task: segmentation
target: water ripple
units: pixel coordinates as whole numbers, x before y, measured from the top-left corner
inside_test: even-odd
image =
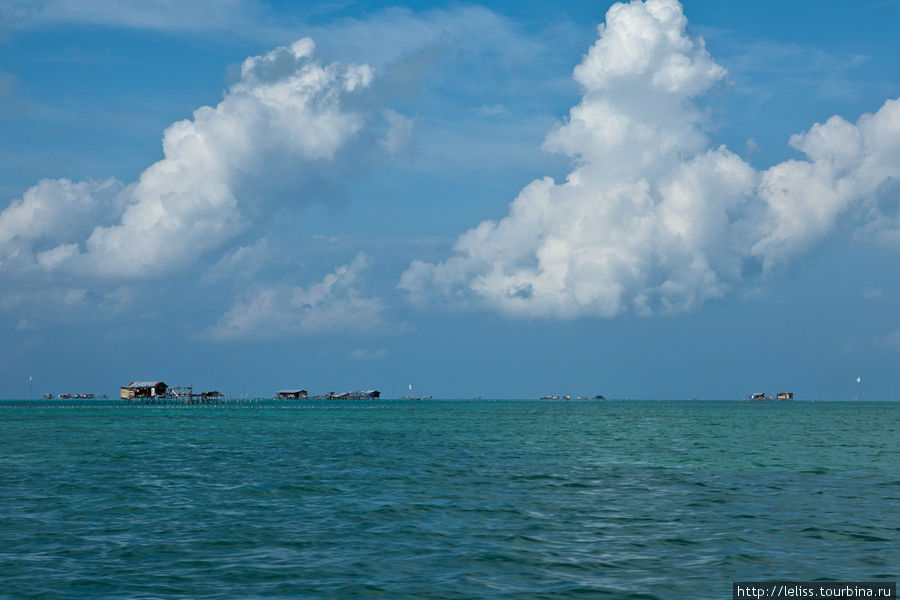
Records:
[[[769,579],[896,580],[900,556],[896,519],[900,485],[897,435],[900,405],[871,405],[862,413],[826,403],[750,407],[733,403],[558,403],[480,402],[284,404],[232,407],[41,405],[4,405],[0,465],[0,572],[3,576],[0,598],[414,598],[418,599],[525,598],[728,598],[732,581]]]

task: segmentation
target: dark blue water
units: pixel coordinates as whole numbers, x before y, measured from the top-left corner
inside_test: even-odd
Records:
[[[896,580],[900,571],[900,403],[833,403],[438,401],[421,402],[265,403],[237,406],[123,406],[113,402],[52,403],[0,401],[0,598],[489,598],[729,598],[733,580]]]

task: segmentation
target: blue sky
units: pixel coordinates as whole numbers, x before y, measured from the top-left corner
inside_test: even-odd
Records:
[[[891,26],[900,20],[900,2],[777,2],[648,1],[615,6],[602,2],[440,4],[376,2],[281,3],[234,0],[225,3],[117,2],[98,0],[0,3],[0,299],[0,397],[26,396],[32,374],[35,394],[73,392],[109,393],[133,379],[161,378],[170,384],[262,395],[293,385],[319,392],[366,388],[449,397],[532,397],[552,393],[641,398],[737,398],[752,392],[791,390],[801,399],[853,399],[859,375],[867,399],[896,399],[900,388],[900,277],[900,103],[900,45]]]

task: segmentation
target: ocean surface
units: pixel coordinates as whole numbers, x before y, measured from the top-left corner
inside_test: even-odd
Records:
[[[268,598],[498,599],[503,598],[730,599],[733,580],[898,580],[900,562],[900,403],[613,401],[273,401],[227,406],[128,406],[115,401],[6,401],[0,401],[0,598]]]

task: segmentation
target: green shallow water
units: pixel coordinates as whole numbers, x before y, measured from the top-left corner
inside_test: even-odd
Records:
[[[824,403],[471,401],[273,402],[236,406],[135,406],[89,401],[61,403],[2,401],[0,411],[0,598],[475,598],[727,598],[734,580],[897,580],[900,567],[900,403]]]

